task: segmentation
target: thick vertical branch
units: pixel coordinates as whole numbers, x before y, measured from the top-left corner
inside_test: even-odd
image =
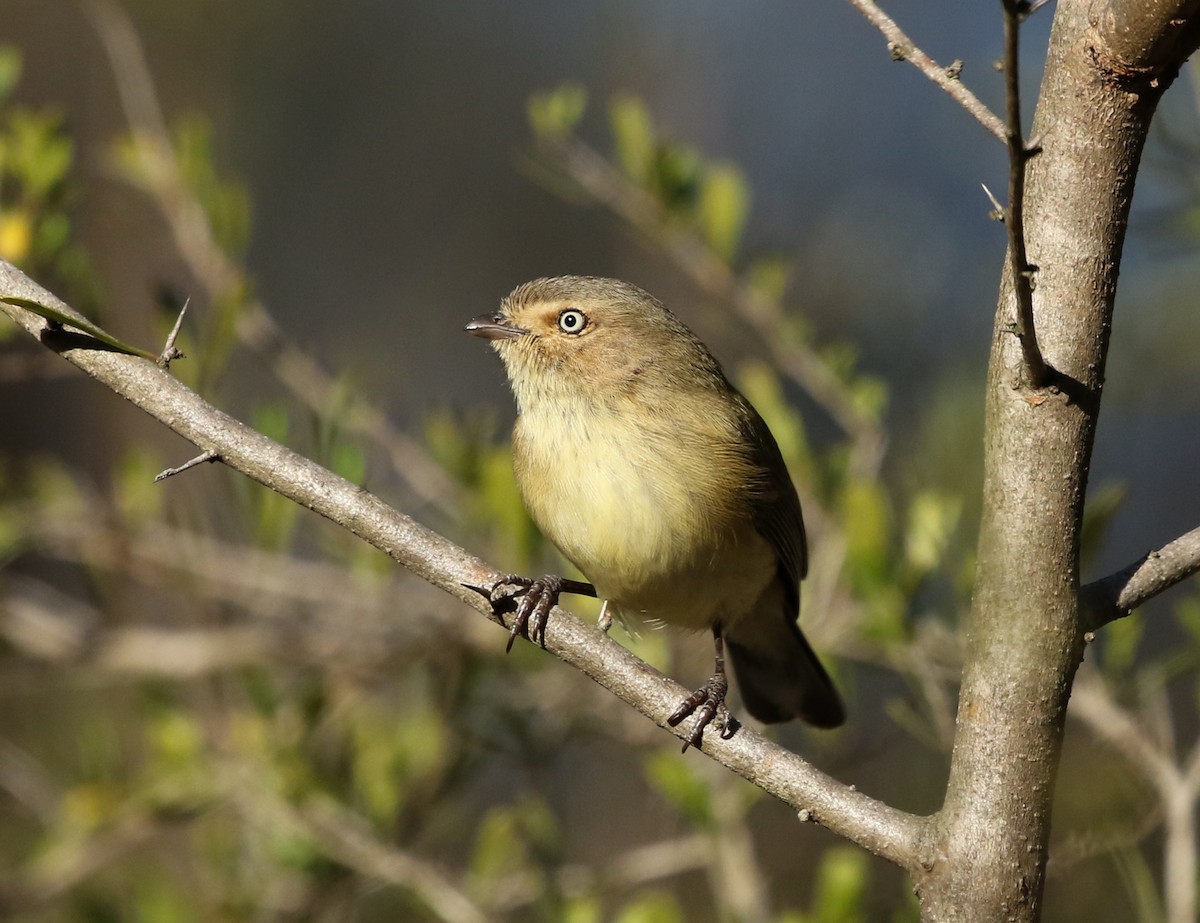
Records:
[[[1060,755],[1066,704],[1082,650],[1078,589],[1078,548],[1084,496],[1102,385],[1117,275],[1138,163],[1156,103],[1180,64],[1178,43],[1169,59],[1112,58],[1108,42],[1119,42],[1131,17],[1160,17],[1162,24],[1194,13],[1197,3],[1100,5],[1093,0],[1059,0],[1033,132],[1042,150],[1029,164],[1022,204],[1030,250],[1038,254],[1038,338],[1060,388],[1036,393],[1021,386],[1028,360],[1009,323],[1016,312],[1013,274],[1005,271],[995,325],[986,400],[984,508],[955,742],[945,805],[927,842],[927,875],[918,883],[926,920],[1034,921],[1040,914],[1052,795]]]

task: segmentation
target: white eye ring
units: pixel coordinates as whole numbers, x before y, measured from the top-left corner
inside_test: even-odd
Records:
[[[572,308],[562,310],[558,317],[558,326],[562,332],[572,335],[580,334],[587,326],[588,318],[582,311]]]

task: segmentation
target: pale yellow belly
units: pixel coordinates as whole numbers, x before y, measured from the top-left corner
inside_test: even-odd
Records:
[[[527,415],[520,420],[514,436],[515,471],[524,500],[540,529],[622,613],[695,629],[707,628],[719,619],[729,626],[749,611],[775,573],[775,556],[767,542],[755,531],[744,510],[739,510],[736,478],[718,476],[713,451],[699,453],[644,432],[631,439],[622,423],[589,416],[583,426],[557,419],[554,425]]]

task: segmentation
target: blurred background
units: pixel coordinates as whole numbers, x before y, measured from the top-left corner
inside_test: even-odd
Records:
[[[786,726],[776,736],[833,775],[909,811],[939,808],[952,729],[960,621],[969,598],[982,451],[982,388],[1005,237],[980,184],[1003,196],[1007,165],[1002,145],[912,66],[891,60],[882,37],[846,3],[437,3],[289,0],[0,0],[0,253],[125,341],[160,344],[185,298],[191,301],[174,372],[217,405],[358,482],[506,571],[561,566],[524,517],[508,472],[507,433],[514,412],[498,359],[461,327],[528,278],[569,273],[621,276],[655,293],[703,337],[774,427],[803,496],[815,556],[802,622],[848,692],[851,724],[830,735]],[[214,465],[153,486],[152,475],[195,454],[185,443],[48,354],[3,332],[0,497],[0,909],[17,920],[913,920],[916,910],[901,876],[710,766],[562,665],[522,643],[505,659],[501,633],[332,528]],[[1084,579],[1102,576],[1197,525],[1200,391],[1197,387],[1200,98],[1192,71],[1167,93],[1144,159],[1124,262],[1091,490]],[[1046,919],[1159,918],[1164,829],[1163,797],[1097,728],[1123,715],[1185,769],[1195,740],[1200,596],[1185,584],[1091,648],[1063,766]],[[962,81],[1000,112],[1000,6],[894,2],[886,10],[939,63],[963,60]],[[687,686],[707,676],[708,642],[650,631],[626,642]],[[1023,87],[1031,113],[1053,10],[1025,24]]]

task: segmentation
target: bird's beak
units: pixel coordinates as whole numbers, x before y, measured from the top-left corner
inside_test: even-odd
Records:
[[[503,316],[499,314],[485,314],[474,318],[465,326],[464,331],[488,340],[512,339],[528,333],[526,329],[505,322]]]

